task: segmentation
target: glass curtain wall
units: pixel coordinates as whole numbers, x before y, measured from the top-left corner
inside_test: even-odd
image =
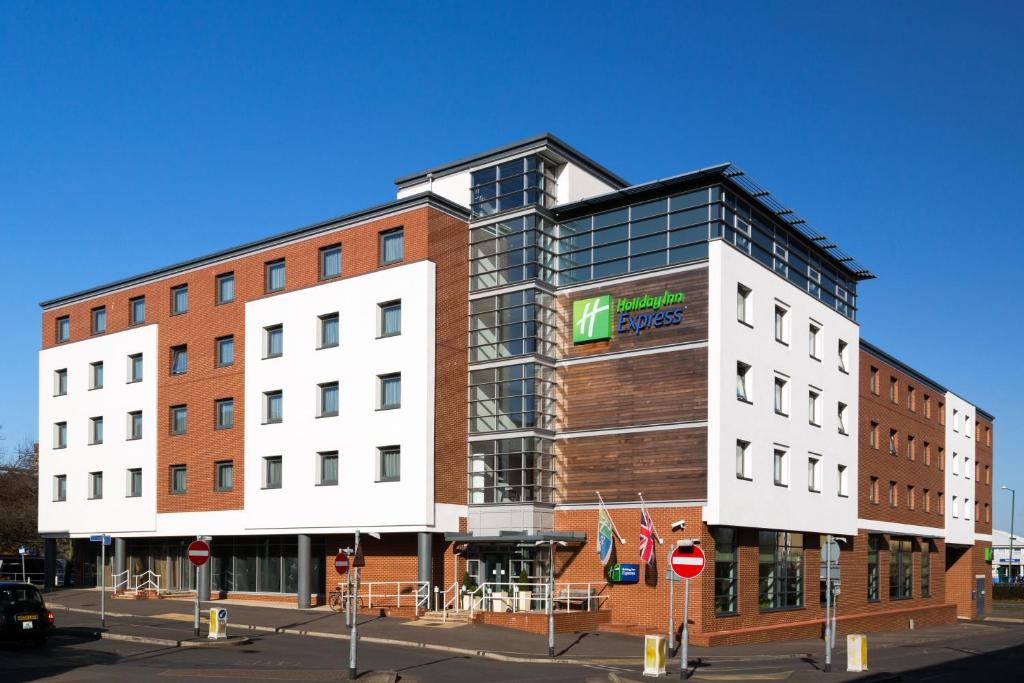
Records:
[[[552,294],[536,289],[528,289],[477,299],[470,301],[470,361],[486,361],[530,354],[536,354],[551,357],[554,352],[554,304]]]
[[[785,532],[759,531],[759,606],[763,610],[783,609],[803,606],[803,534]]]
[[[471,504],[537,502],[552,503],[553,478],[553,440],[537,437],[523,437],[470,443],[469,478],[470,487],[469,500]]]
[[[556,165],[540,155],[530,155],[473,172],[471,179],[471,211],[474,218],[511,210],[530,205],[550,207],[556,203],[557,187],[555,177]]]
[[[556,245],[554,224],[535,213],[472,227],[470,231],[471,252],[470,273],[470,290],[475,291],[522,282],[538,280],[554,285],[557,243]]]
[[[534,428],[548,430],[553,429],[554,405],[553,368],[537,363],[525,363],[470,371],[470,432],[475,433]]]

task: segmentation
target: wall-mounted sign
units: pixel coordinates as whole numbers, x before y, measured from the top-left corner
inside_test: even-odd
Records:
[[[680,292],[666,291],[659,295],[645,295],[620,298],[613,303],[610,294],[579,300],[573,302],[573,344],[610,339],[614,331],[616,335],[628,334],[637,336],[646,331],[681,324],[683,317],[685,293]]]
[[[628,564],[618,563],[611,566],[608,572],[608,580],[613,583],[631,584],[635,584],[639,582],[639,564]]]

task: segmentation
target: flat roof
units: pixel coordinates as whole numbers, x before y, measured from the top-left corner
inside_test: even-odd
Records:
[[[556,216],[574,216],[597,211],[647,196],[652,196],[683,188],[705,179],[715,178],[730,185],[747,197],[750,201],[801,236],[815,249],[832,261],[835,265],[856,280],[872,279],[876,277],[870,270],[856,262],[854,258],[841,250],[822,233],[811,226],[792,210],[787,208],[766,190],[757,184],[730,161],[623,188],[568,204],[560,205],[552,208]]]
[[[439,177],[452,174],[475,166],[484,165],[492,161],[496,162],[505,157],[535,149],[547,147],[610,184],[619,187],[625,187],[630,184],[624,179],[552,134],[546,132],[541,134],[454,161],[401,177],[394,181],[399,188],[405,187],[426,181],[429,176]]]
[[[467,221],[470,215],[467,209],[439,195],[429,192],[424,192],[305,226],[154,270],[45,301],[38,304],[45,310],[65,305],[106,293],[158,279],[296,240],[347,227],[353,224],[375,219],[392,214],[425,206],[437,209]]]
[[[880,360],[913,377],[918,381],[928,384],[938,391],[953,393],[963,397],[956,392],[915,369],[865,339],[860,338],[860,347]],[[977,413],[990,421],[994,421],[996,417],[964,398],[964,400],[973,405]]]

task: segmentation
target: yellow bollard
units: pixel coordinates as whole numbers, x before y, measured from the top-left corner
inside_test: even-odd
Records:
[[[666,638],[661,635],[646,635],[644,643],[645,647],[643,676],[658,676],[665,675],[666,671],[665,667],[666,659]]]
[[[865,635],[861,634],[849,634],[847,637],[847,672],[863,672],[868,670],[867,657],[867,639]]]

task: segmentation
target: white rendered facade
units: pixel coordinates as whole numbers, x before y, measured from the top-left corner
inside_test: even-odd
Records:
[[[974,545],[975,540],[975,518],[975,445],[974,428],[976,416],[975,407],[955,394],[948,391],[945,395],[945,419],[946,445],[945,482],[946,490],[945,535],[948,544]]]

